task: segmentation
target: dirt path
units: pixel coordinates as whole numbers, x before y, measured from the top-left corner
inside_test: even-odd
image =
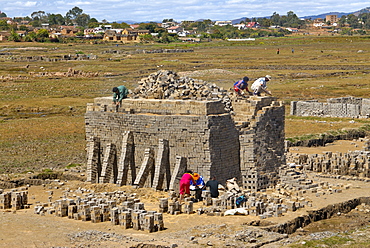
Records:
[[[70,181],[58,189],[51,189],[40,186],[30,186],[29,191],[29,202],[32,208],[15,211],[8,210],[0,212],[0,247],[135,247],[139,244],[152,244],[168,246],[175,244],[179,247],[196,247],[203,246],[223,247],[228,243],[237,239],[239,233],[256,228],[246,225],[253,221],[258,221],[259,217],[247,216],[228,216],[220,217],[194,214],[190,215],[183,214],[173,215],[164,214],[165,230],[152,233],[130,229],[126,230],[119,226],[112,225],[110,222],[96,223],[79,221],[47,214],[43,217],[34,213],[34,206],[39,202],[47,202],[50,190],[53,191],[53,201],[59,199],[63,192],[67,190],[72,191],[84,185],[89,189],[89,184]],[[318,197],[313,194],[303,196],[313,201],[313,206],[301,209],[295,212],[290,212],[279,218],[275,217],[266,219],[266,223],[274,224],[281,223],[306,213],[306,211],[319,208],[360,196],[370,196],[370,184],[358,181],[349,182],[327,179],[331,183],[343,183],[352,185],[349,189],[339,194],[330,194]],[[156,198],[163,197],[163,192],[156,192],[151,189],[141,189],[135,193],[145,204],[146,210],[158,210]],[[115,190],[117,186],[110,185],[100,190]],[[202,207],[202,203],[195,203],[195,209]],[[124,187],[119,190],[134,190],[129,187]],[[235,248],[240,243],[235,241]],[[314,180],[323,180],[317,178]]]

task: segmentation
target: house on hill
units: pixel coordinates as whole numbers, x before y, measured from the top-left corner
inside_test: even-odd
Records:
[[[338,21],[338,16],[336,15],[326,15],[325,20],[326,18],[327,23],[328,21],[332,24],[337,23]]]
[[[80,30],[73,26],[61,26],[60,29],[61,29],[60,33],[63,35],[68,36],[75,36]]]
[[[219,26],[223,26],[232,25],[232,21],[216,21],[214,25]]]
[[[234,24],[233,26],[239,29],[239,30],[243,30],[246,29],[246,24],[245,23],[241,23],[239,24]]]
[[[150,31],[148,30],[134,30],[130,28],[126,28],[128,29],[123,29],[122,31],[116,30],[106,30],[104,34],[103,40],[108,41],[131,42],[140,42],[139,36],[141,35],[150,34]]]
[[[246,24],[246,28],[260,28],[260,24],[257,22],[249,22]]]
[[[0,41],[7,41],[9,36],[10,36],[10,32],[6,31],[1,31],[0,34]]]
[[[168,33],[176,34],[182,32],[183,32],[183,28],[179,26],[174,26],[167,28]]]

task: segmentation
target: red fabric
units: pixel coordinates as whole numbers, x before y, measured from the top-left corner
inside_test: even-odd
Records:
[[[241,90],[236,86],[234,86],[234,88],[235,92],[239,92]]]
[[[194,180],[193,179],[192,175],[188,173],[185,173],[182,177],[180,181],[180,195],[189,194],[190,194],[190,181]]]

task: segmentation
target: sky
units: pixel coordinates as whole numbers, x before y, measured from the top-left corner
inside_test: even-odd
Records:
[[[92,18],[96,18],[100,23],[103,19],[109,22],[120,21],[133,21],[137,22],[156,21],[160,22],[164,19],[173,19],[178,22],[188,20],[210,19],[213,21],[221,20],[222,21],[238,19],[244,17],[269,17],[275,12],[280,15],[286,15],[288,11],[292,11],[299,17],[323,14],[331,12],[341,12],[348,13],[357,11],[370,6],[370,2],[359,0],[322,0],[313,2],[305,0],[228,0],[184,0],[180,1],[172,0],[96,0],[46,0],[40,1],[0,0],[0,11],[4,12],[8,17],[20,17],[31,16],[32,12],[44,11],[45,13],[66,15],[68,11],[77,6]]]

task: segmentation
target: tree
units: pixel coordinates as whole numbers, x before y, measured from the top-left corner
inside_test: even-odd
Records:
[[[44,42],[46,38],[50,37],[49,36],[49,34],[47,30],[45,29],[41,29],[37,31],[36,35],[37,41]]]
[[[83,13],[83,10],[76,6],[70,10],[66,13],[66,17],[73,20],[77,18],[77,17]]]
[[[358,17],[353,14],[349,14],[347,17],[347,21],[349,25],[353,28],[361,28],[362,26],[362,25],[359,21]]]
[[[90,18],[89,23],[94,22],[98,23],[97,22],[99,21],[95,18]]]
[[[9,41],[19,42],[21,39],[19,35],[13,30],[12,29],[10,36],[8,38]]]
[[[263,27],[269,27],[273,25],[272,21],[270,20],[272,19],[264,18],[260,18],[259,20],[258,18],[258,23]]]
[[[154,37],[152,35],[148,34],[143,34],[145,35],[140,35],[139,38],[141,42],[150,42],[154,41]]]
[[[0,20],[0,30],[9,30],[10,27],[6,20]]]
[[[26,35],[25,40],[25,41],[30,42],[35,41],[37,38],[37,36],[35,32],[30,32]]]
[[[280,20],[281,18],[279,14],[275,12],[274,12],[272,16],[270,18],[272,25],[276,26],[280,26],[281,25]]]
[[[338,23],[340,27],[344,27],[347,22],[347,17],[345,15],[341,16],[341,17],[338,22]]]
[[[164,43],[169,43],[170,41],[168,33],[163,33],[161,36],[161,42]]]
[[[85,27],[87,27],[90,19],[90,16],[86,14],[80,14],[80,15],[76,17],[75,22],[76,22],[78,26]]]
[[[74,24],[77,17],[83,13],[83,10],[76,6],[70,10],[66,13],[65,20],[66,20],[66,24],[71,25],[69,24]]]
[[[19,30],[23,31],[27,31],[28,30],[27,26],[23,25],[20,25],[19,28]]]
[[[112,23],[111,24],[113,29],[123,29],[128,28],[131,26],[126,23],[124,22],[120,23],[114,22]]]
[[[151,32],[149,33],[154,33],[157,27],[158,27],[156,23],[152,22],[148,23],[143,23],[139,24],[139,25],[138,29],[141,30],[148,30]]]
[[[44,11],[36,11],[38,12],[33,12],[31,15],[32,20],[35,21],[39,21],[40,23],[45,22],[46,22],[48,18],[47,17],[47,16]]]
[[[65,24],[65,20],[63,16],[60,14],[48,14],[48,21],[49,25],[63,25]]]
[[[0,18],[3,17],[7,17],[7,15],[3,12],[0,13]]]
[[[35,21],[31,21],[30,24],[31,25],[33,26],[31,27],[41,27],[41,22],[38,20],[33,20]]]
[[[363,28],[368,29],[370,29],[370,13],[363,13],[359,15],[359,19],[360,19],[363,25]]]

